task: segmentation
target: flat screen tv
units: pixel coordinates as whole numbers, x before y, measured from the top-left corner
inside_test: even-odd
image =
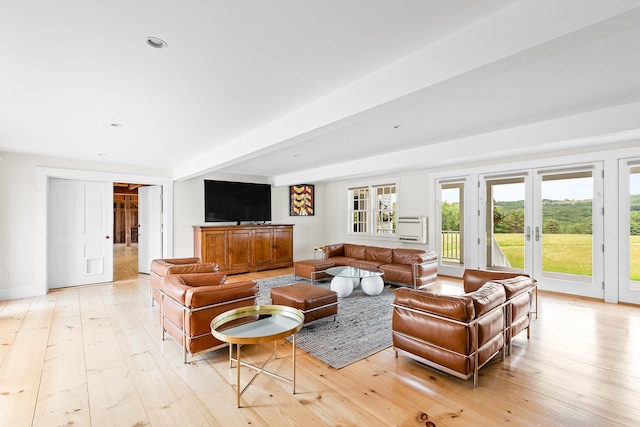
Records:
[[[205,222],[236,222],[239,226],[241,221],[262,222],[271,221],[271,185],[251,183],[211,180],[204,180],[204,188]]]

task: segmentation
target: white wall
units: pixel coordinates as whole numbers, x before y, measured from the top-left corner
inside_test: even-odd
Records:
[[[174,256],[178,257],[193,256],[193,225],[235,225],[235,223],[204,223],[204,179],[260,183],[268,183],[265,178],[252,176],[215,173],[211,173],[174,183]],[[272,187],[272,224],[294,224],[294,260],[313,258],[313,248],[322,244],[322,239],[324,235],[324,215],[325,209],[324,184],[315,184],[315,215],[301,217],[289,216],[289,186]]]
[[[430,201],[427,171],[415,171],[389,175],[371,178],[334,182],[326,184],[326,198],[328,202],[326,213],[326,228],[321,244],[348,243],[372,245],[384,247],[402,247],[416,249],[430,250],[430,240],[425,244],[418,244],[398,241],[396,237],[385,238],[381,237],[364,237],[348,235],[348,189],[359,185],[382,184],[393,182],[398,182],[398,216],[428,216]]]
[[[0,239],[0,299],[16,298],[33,295],[39,276],[46,267],[36,260],[36,253],[41,250],[42,240],[37,234],[37,229],[43,225],[38,223],[40,217],[37,196],[37,167],[45,167],[75,170],[86,170],[131,175],[170,176],[171,170],[164,169],[98,162],[77,161],[72,159],[45,157],[2,152],[0,166]]]

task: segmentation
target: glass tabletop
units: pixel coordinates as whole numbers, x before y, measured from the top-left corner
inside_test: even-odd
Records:
[[[283,338],[296,333],[302,327],[304,320],[304,315],[301,311],[291,307],[276,305],[256,306],[243,307],[225,312],[214,318],[211,323],[212,334],[222,341],[237,344],[255,344]],[[240,321],[252,317],[256,319],[224,329],[224,325],[233,321]]]
[[[337,267],[332,267],[325,270],[323,272],[336,277],[357,278],[378,277],[385,273],[381,270],[375,269],[367,269],[359,268],[348,266],[341,266]]]

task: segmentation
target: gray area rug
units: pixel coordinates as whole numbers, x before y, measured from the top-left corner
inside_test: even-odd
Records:
[[[296,344],[301,349],[332,367],[339,369],[357,361],[365,358],[391,346],[392,342],[391,322],[392,316],[393,288],[386,284],[381,295],[369,296],[364,293],[360,287],[356,288],[349,297],[338,299],[338,314],[334,321],[333,316],[315,321],[305,325],[296,336]],[[258,304],[270,304],[270,288],[301,282],[311,282],[302,278],[295,279],[292,275],[288,275],[258,280],[259,288]],[[329,288],[331,283],[327,281],[316,281],[314,285]]]

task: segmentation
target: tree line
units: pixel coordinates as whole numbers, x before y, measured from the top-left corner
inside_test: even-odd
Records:
[[[546,234],[592,234],[592,200],[552,200],[544,199],[542,205],[543,220],[542,227],[542,232]],[[494,233],[524,233],[524,201],[495,201],[494,206],[493,216],[494,222]],[[442,217],[442,230],[460,231],[460,212],[458,203],[443,202],[441,211]],[[640,195],[631,195],[630,230],[630,235],[640,235]]]

